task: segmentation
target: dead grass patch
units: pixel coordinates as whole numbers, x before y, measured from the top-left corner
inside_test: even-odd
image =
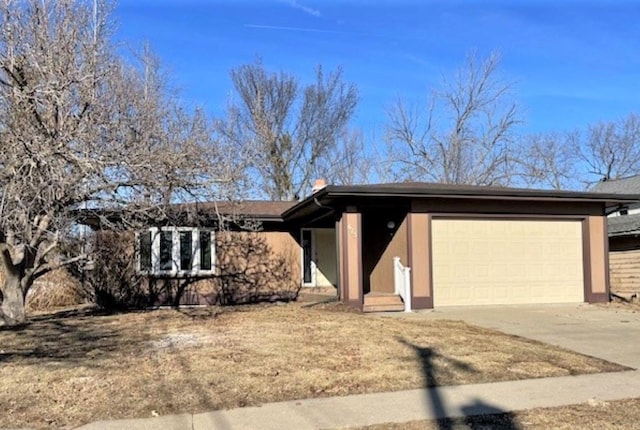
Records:
[[[573,430],[577,429],[594,430],[635,429],[640,428],[640,398],[608,402],[594,401],[576,405],[550,408],[540,408],[510,413],[441,420],[423,420],[397,424],[385,424],[354,428],[350,430],[439,430],[445,428],[451,430],[481,429],[504,430],[529,429],[534,430],[538,429]]]
[[[163,414],[230,408],[291,399],[409,389],[435,385],[450,385],[623,370],[621,366],[535,342],[454,321],[372,317],[350,312],[336,303],[310,307],[292,303],[285,305],[198,308],[187,310],[163,310],[113,315],[78,313],[36,316],[22,329],[0,331],[0,427],[42,427],[76,425],[100,419],[150,416],[153,410]]]
[[[633,313],[640,312],[640,302],[636,301],[637,300],[626,302],[615,300],[610,302],[604,303],[597,303],[596,306],[607,309],[617,311],[625,311]]]

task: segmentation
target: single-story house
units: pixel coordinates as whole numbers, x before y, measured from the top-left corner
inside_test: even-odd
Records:
[[[609,242],[610,276],[611,289],[614,293],[622,295],[636,294],[640,292],[640,203],[632,203],[619,208],[613,208],[608,214],[607,218]],[[640,195],[640,176],[635,176],[614,180],[602,181],[594,186],[593,191],[611,194],[631,194]]]
[[[334,288],[341,301],[363,311],[380,310],[426,309],[449,306],[548,303],[607,302],[609,298],[607,215],[612,209],[638,203],[637,196],[631,195],[416,183],[394,183],[369,185],[330,185],[317,187],[311,195],[298,202],[241,202],[236,207],[240,216],[260,221],[261,229],[250,236],[260,241],[261,256],[251,270],[262,282],[277,274],[276,283],[288,283],[299,288]],[[228,241],[234,234],[204,227],[173,226],[152,228],[137,235],[139,271],[156,278],[198,278],[239,271],[224,269],[224,265],[255,254],[241,241]],[[241,272],[248,274],[247,264],[243,263]],[[275,265],[268,263],[272,256],[277,256]],[[218,204],[215,210],[224,211],[224,205]]]

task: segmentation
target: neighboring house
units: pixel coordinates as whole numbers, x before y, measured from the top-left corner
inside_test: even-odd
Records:
[[[225,275],[239,274],[227,288],[241,290],[244,283],[254,289],[256,281],[276,285],[265,297],[278,297],[276,286],[286,284],[298,288],[333,287],[342,302],[361,310],[401,310],[405,301],[413,310],[445,306],[543,303],[605,302],[609,300],[606,213],[616,207],[638,203],[636,196],[590,193],[416,183],[321,187],[301,202],[244,202],[235,208],[240,218],[260,220],[261,232],[216,232],[214,228],[160,227],[138,234],[138,269],[155,279],[202,279],[192,285],[209,283],[207,292],[194,294],[200,302],[217,303]],[[406,279],[410,288],[401,302],[397,295],[404,291]],[[207,210],[207,205],[200,205],[198,210]],[[219,203],[216,210],[226,212]],[[393,260],[399,256],[400,266]]]
[[[640,203],[632,203],[618,207],[612,208],[607,218],[609,242],[610,278],[612,292],[623,295],[630,295],[640,292]],[[627,178],[600,182],[593,188],[594,192],[614,194],[634,194],[640,196],[640,175]]]

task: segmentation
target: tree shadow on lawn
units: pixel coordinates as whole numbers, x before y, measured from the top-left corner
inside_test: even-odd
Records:
[[[397,338],[398,342],[412,348],[420,361],[425,382],[425,386],[428,390],[428,400],[429,406],[437,420],[437,425],[440,430],[452,430],[462,424],[471,429],[484,429],[488,428],[506,430],[518,430],[519,428],[514,421],[513,414],[495,407],[477,398],[473,403],[461,406],[460,411],[464,417],[456,418],[449,417],[450,413],[455,412],[454,408],[447,408],[438,388],[440,386],[437,375],[437,367],[433,360],[437,358],[443,359],[446,364],[463,371],[475,371],[473,367],[467,363],[442,355],[432,348],[415,345],[402,338]]]
[[[94,359],[115,357],[123,353],[139,351],[140,345],[151,338],[144,330],[124,330],[117,325],[117,320],[105,320],[104,318],[115,314],[97,309],[81,309],[31,316],[26,323],[19,326],[0,326],[0,363],[16,363],[32,365],[53,363],[69,366],[80,365],[88,367],[103,367],[105,363]]]
[[[168,331],[168,326],[161,323],[164,318],[174,318],[175,314],[169,315],[155,309],[139,311],[112,312],[94,308],[83,308],[30,316],[27,322],[18,326],[0,326],[0,363],[44,364],[55,361],[57,364],[82,365],[89,367],[100,367],[95,358],[110,359],[130,353],[137,355],[143,354],[143,347],[156,338],[144,327],[134,327],[131,322],[119,324],[117,317],[127,318],[133,315],[154,313],[152,331]],[[244,306],[226,308],[202,307],[182,308],[177,311],[182,317],[194,320],[213,320],[224,313],[249,311]]]
[[[175,327],[176,312],[166,313],[152,310],[115,314],[94,309],[86,309],[31,316],[26,323],[18,327],[0,327],[0,365],[11,365],[28,370],[35,376],[42,370],[55,372],[65,370],[55,378],[53,390],[59,382],[61,390],[65,393],[67,377],[73,376],[76,368],[96,370],[96,372],[79,371],[78,375],[88,375],[92,378],[111,380],[104,389],[113,401],[108,405],[98,407],[70,393],[66,401],[74,407],[96,408],[91,413],[92,420],[140,417],[140,408],[127,407],[138,395],[146,413],[156,409],[160,414],[199,412],[220,409],[220,405],[215,393],[190,360],[191,347],[174,346],[157,348],[154,344],[164,339],[164,335],[180,330],[180,325]],[[162,360],[165,353],[171,354],[151,377],[148,387],[129,387],[131,370],[136,371],[138,363],[142,366],[140,371],[147,372],[156,360]],[[193,320],[214,319],[227,312],[241,312],[246,309],[206,310],[202,308],[180,310],[180,317]],[[212,415],[209,419],[214,427],[222,430],[230,428],[224,417]],[[178,400],[176,396],[182,396],[186,388],[195,401],[191,408]],[[33,401],[39,397],[40,388],[35,384],[38,390],[25,392],[25,401]],[[150,321],[143,314],[155,312]],[[133,318],[122,324],[120,318]],[[180,383],[180,387],[175,386],[176,376]],[[95,389],[102,390],[102,385],[98,384]],[[74,421],[74,425],[86,423]]]

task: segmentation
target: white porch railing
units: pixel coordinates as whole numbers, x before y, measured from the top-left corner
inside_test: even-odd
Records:
[[[400,261],[400,257],[393,257],[394,265],[394,286],[395,294],[398,294],[402,299],[404,303],[404,312],[411,312],[411,297],[410,274],[410,268],[402,265]]]

